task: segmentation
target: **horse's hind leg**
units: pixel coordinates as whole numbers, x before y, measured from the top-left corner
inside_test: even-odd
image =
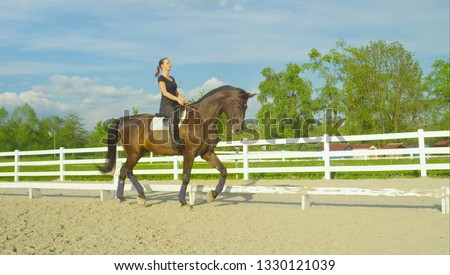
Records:
[[[124,196],[124,186],[126,177],[125,166],[122,166],[120,170],[119,181],[118,183],[116,195],[118,199],[122,202],[126,201],[125,197]]]
[[[138,194],[137,200],[139,204],[145,205],[146,201],[144,190],[142,186],[138,181],[134,175],[133,173],[133,169],[136,164],[143,154],[142,153],[138,155],[129,155],[127,159],[127,161],[124,167],[126,174],[131,181]]]

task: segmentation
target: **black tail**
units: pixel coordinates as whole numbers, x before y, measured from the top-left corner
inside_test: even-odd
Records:
[[[120,119],[116,119],[110,124],[109,125],[109,129],[107,138],[107,142],[108,150],[107,155],[106,162],[104,167],[98,166],[96,167],[100,170],[99,171],[103,173],[107,173],[113,170],[115,166],[116,160],[116,155],[118,138],[118,131],[119,125],[121,121]]]

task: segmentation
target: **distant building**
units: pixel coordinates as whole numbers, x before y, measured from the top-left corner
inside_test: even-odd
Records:
[[[415,142],[411,142],[406,146],[409,148],[419,148],[419,142],[417,141],[413,141]],[[410,154],[411,158],[413,156],[419,156],[419,154]],[[425,148],[428,148],[429,147],[426,143],[425,146]]]
[[[385,145],[380,149],[401,149],[406,148],[408,147],[401,143],[389,143]],[[400,157],[407,156],[409,155],[401,154],[393,154],[391,155],[384,155],[384,157]]]
[[[442,141],[438,141],[431,146],[433,147],[449,147],[450,145],[450,140],[440,140]]]
[[[378,148],[372,144],[368,143],[363,143],[361,144],[351,144],[353,150],[361,151],[370,150],[375,150]],[[374,158],[378,156],[354,156],[355,159],[359,159]]]
[[[419,146],[419,142],[417,141],[413,141],[415,142],[411,142],[406,146],[409,148],[418,148]]]
[[[375,150],[378,148],[372,144],[366,143],[368,144],[351,144],[351,145],[354,151],[355,150]]]
[[[352,146],[348,143],[343,143],[341,144],[330,144],[330,151],[345,151],[352,150]],[[338,159],[349,158],[353,158],[350,156],[333,156],[335,157],[331,157],[331,159]],[[322,151],[324,150],[324,146],[321,146],[320,150]]]
[[[400,143],[389,143],[385,145],[381,148],[384,149],[396,149],[407,148],[404,144]]]
[[[433,147],[450,147],[450,140],[440,140],[442,141],[438,141],[431,146]],[[442,154],[437,154],[437,156],[445,156],[445,153],[444,155]],[[447,156],[449,156],[448,154]]]

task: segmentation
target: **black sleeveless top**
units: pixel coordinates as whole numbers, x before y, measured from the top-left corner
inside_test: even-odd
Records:
[[[160,113],[168,117],[172,117],[173,115],[174,108],[179,105],[177,101],[172,100],[162,95],[160,106]],[[171,81],[162,75],[161,74],[158,78],[158,84],[159,86],[159,82],[164,82],[166,86],[167,91],[171,94],[175,96],[177,96],[177,85],[174,77],[172,77],[172,81]]]

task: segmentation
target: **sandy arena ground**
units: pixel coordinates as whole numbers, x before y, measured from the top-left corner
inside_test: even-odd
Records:
[[[204,203],[190,208],[180,208],[176,193],[148,192],[146,207],[136,204],[136,192],[126,192],[129,202],[120,204],[118,200],[100,201],[98,192],[82,191],[42,190],[43,198],[30,200],[27,196],[27,190],[9,189],[0,189],[0,254],[199,254],[421,254],[450,254],[450,217],[440,212],[440,200],[429,198],[344,197],[319,196],[311,197],[312,206],[305,211],[301,210],[300,197],[290,195],[253,195],[223,194],[213,203]],[[379,188],[391,187],[405,189],[449,186],[449,179],[391,179],[393,180],[321,181],[264,180],[249,182],[228,180],[228,185],[323,186]],[[216,181],[192,181],[193,184],[215,185]],[[180,185],[179,181],[166,183]]]

